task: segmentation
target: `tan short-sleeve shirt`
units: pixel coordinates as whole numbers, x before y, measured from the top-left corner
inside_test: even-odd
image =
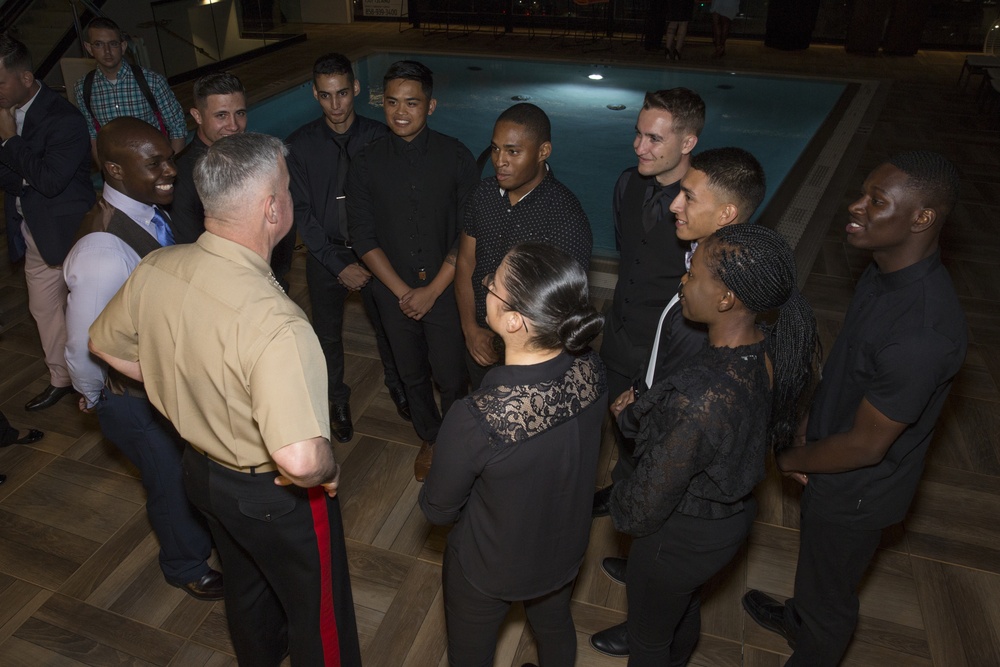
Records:
[[[120,358],[140,362],[149,399],[192,445],[232,468],[242,469],[271,463],[270,454],[289,444],[320,436],[330,438],[326,361],[315,334],[304,313],[277,285],[266,262],[250,249],[207,232],[194,244],[168,247],[148,254],[92,326],[89,333],[97,349]]]

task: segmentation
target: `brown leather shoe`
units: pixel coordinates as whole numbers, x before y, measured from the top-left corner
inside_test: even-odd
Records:
[[[431,467],[433,456],[433,447],[434,443],[429,441],[423,441],[419,452],[414,462],[414,474],[416,481],[423,482],[428,474]]]
[[[223,574],[211,568],[208,573],[199,579],[195,581],[184,584],[171,584],[187,593],[191,596],[198,600],[205,601],[215,601],[224,599]]]

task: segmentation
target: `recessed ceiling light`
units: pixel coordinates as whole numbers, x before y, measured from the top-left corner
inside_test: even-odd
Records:
[[[595,80],[595,81],[603,79],[603,75],[597,73],[593,73],[587,77],[591,80]]]

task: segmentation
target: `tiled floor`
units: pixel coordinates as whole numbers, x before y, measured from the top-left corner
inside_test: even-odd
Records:
[[[682,66],[884,81],[889,88],[881,111],[854,141],[812,221],[815,258],[804,289],[816,309],[827,350],[836,334],[856,278],[868,259],[843,244],[844,207],[853,199],[865,174],[891,152],[916,148],[939,150],[953,159],[964,173],[962,199],[944,231],[943,251],[970,321],[970,353],[948,402],[918,495],[906,524],[889,530],[862,592],[862,620],[844,665],[921,665],[981,667],[1000,664],[1000,396],[1000,286],[995,259],[1000,251],[1000,119],[980,117],[971,95],[961,95],[954,85],[963,55],[922,52],[913,58],[848,56],[838,47],[814,47],[800,54],[770,50],[757,43],[732,42],[726,59],[710,61],[707,41],[696,40],[688,46]],[[0,303],[7,325],[0,339],[0,405],[17,426],[45,429],[46,438],[34,446],[0,449],[0,470],[9,476],[0,493],[0,665],[232,665],[222,604],[197,603],[162,581],[135,471],[100,435],[95,422],[68,400],[42,413],[26,414],[21,406],[48,382],[33,324],[27,312],[21,269],[0,267]],[[439,566],[445,532],[428,526],[414,503],[419,487],[412,479],[411,464],[418,443],[409,425],[399,420],[380,381],[379,363],[359,302],[351,302],[347,326],[348,366],[358,436],[336,450],[344,468],[341,494],[365,665],[429,667],[446,664]],[[789,650],[780,639],[747,622],[738,599],[749,586],[783,596],[791,594],[797,541],[798,505],[796,490],[773,474],[758,490],[761,512],[746,550],[708,586],[702,637],[693,665],[781,666]],[[399,34],[396,24],[359,24],[352,26],[309,26],[309,41],[236,68],[254,97],[262,97],[306,78],[313,58],[324,51],[398,48],[664,64],[662,58],[616,40],[611,49],[594,54],[541,37],[479,33],[456,39],[412,30]],[[575,590],[574,616],[580,642],[578,666],[593,667],[625,664],[591,651],[586,635],[623,619],[624,591],[599,572],[601,557],[623,553],[627,545],[604,517],[594,521],[591,544]],[[499,640],[496,665],[516,667],[535,655],[521,612],[515,609]],[[304,265],[300,254],[291,276],[293,298],[305,305]],[[613,463],[610,439],[604,438],[600,485]],[[177,87],[182,100],[190,95],[189,85]]]

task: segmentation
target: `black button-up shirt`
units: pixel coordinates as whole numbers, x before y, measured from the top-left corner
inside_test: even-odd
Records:
[[[357,259],[352,250],[344,246],[340,224],[337,184],[340,150],[334,139],[336,134],[322,116],[296,130],[286,139],[290,149],[288,165],[291,180],[290,187],[294,202],[295,224],[302,239],[311,254],[336,276]],[[355,120],[345,133],[348,137],[347,153],[353,159],[365,145],[378,138],[390,134],[388,129],[383,123],[355,114]]]
[[[204,208],[195,187],[193,173],[196,162],[208,149],[208,145],[204,143],[197,134],[175,160],[176,172],[173,201],[167,209],[170,215],[170,224],[176,244],[194,243],[204,230]]]
[[[840,333],[823,368],[823,377],[810,411],[807,442],[850,431],[860,402],[866,398],[883,416],[908,425],[879,464],[836,474],[810,474],[802,503],[810,502],[814,511],[831,520],[860,529],[880,529],[902,520],[916,490],[935,425],[952,382],[966,355],[967,329],[962,308],[939,252],[904,269],[884,275],[873,262],[861,277]]]
[[[456,247],[462,210],[468,197],[479,182],[478,170],[471,152],[458,140],[426,128],[409,142],[390,134],[367,145],[353,158],[348,178],[347,201],[350,233],[355,251],[360,258],[375,248],[381,248],[400,278],[411,287],[424,286],[434,278],[449,252]]]

